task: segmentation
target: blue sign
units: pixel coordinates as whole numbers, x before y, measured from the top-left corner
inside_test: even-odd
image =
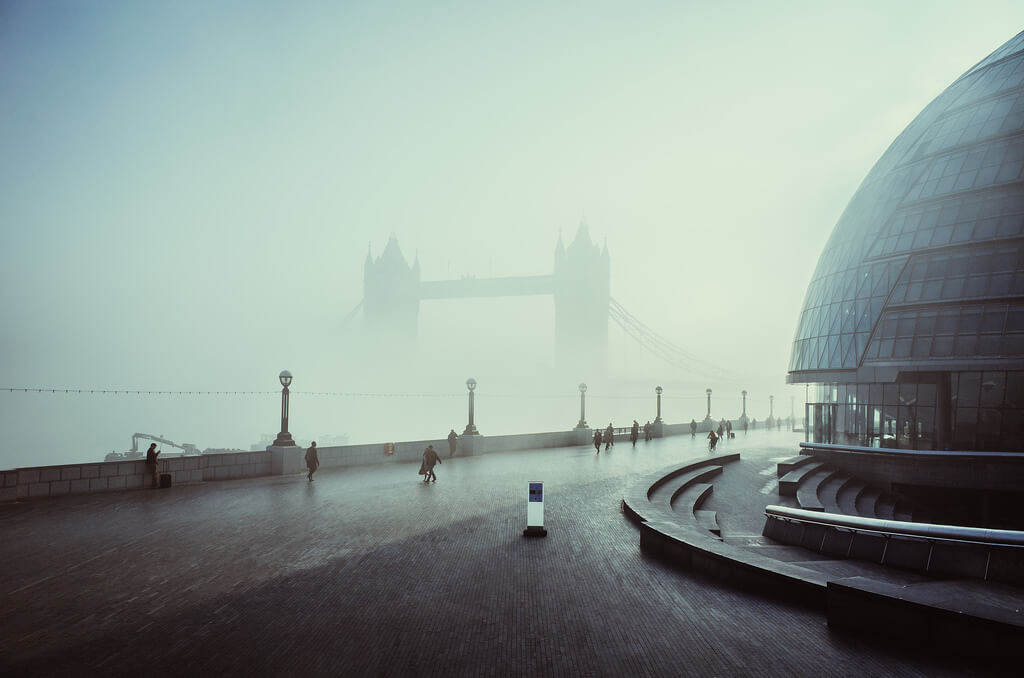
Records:
[[[531,482],[529,485],[529,502],[543,502],[543,483],[537,482],[538,483]]]

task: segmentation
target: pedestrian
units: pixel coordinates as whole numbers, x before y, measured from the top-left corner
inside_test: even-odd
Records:
[[[714,452],[716,446],[718,441],[718,437],[715,431],[711,429],[707,437],[709,440],[709,452]]]
[[[605,430],[604,434],[603,439],[605,443],[605,450],[607,451],[614,443],[614,427],[610,421],[609,424]]]
[[[694,438],[697,430],[697,425],[695,421],[696,420],[691,419],[690,426],[691,434],[691,438]]]
[[[158,457],[161,451],[156,449],[156,443],[151,443],[146,456],[146,474],[151,478],[152,488],[158,488]]]
[[[450,449],[449,458],[453,457],[456,451],[458,437],[453,428],[451,430],[447,437],[449,445],[449,451]]]
[[[593,440],[594,445],[598,455],[599,455],[602,441],[602,434],[600,429],[595,429]]]
[[[433,470],[435,465],[442,463],[440,458],[436,451],[432,445],[428,445],[424,452],[423,456],[424,484],[432,481],[436,482],[436,475]]]
[[[639,426],[638,421],[634,420],[631,428],[630,439],[633,447],[635,448],[638,439],[639,433]]]
[[[310,447],[306,450],[305,459],[308,471],[308,481],[311,482],[314,480],[313,475],[318,468],[319,464],[318,455],[315,441],[313,441]]]
[[[745,418],[742,423],[743,430],[744,434],[747,434],[748,430],[748,422]]]
[[[726,420],[726,434],[729,439],[733,438],[731,420]]]
[[[652,425],[650,421],[647,421],[644,426],[643,429],[645,437],[645,442],[649,442],[652,438]]]

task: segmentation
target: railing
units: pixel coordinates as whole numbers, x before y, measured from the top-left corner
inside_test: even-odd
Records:
[[[895,538],[929,543],[929,547],[924,569],[925,573],[931,569],[934,550],[936,543],[981,547],[987,552],[982,579],[988,580],[992,558],[992,548],[1007,549],[1013,552],[1016,559],[1024,552],[1014,549],[1024,549],[1024,532],[1018,531],[931,524],[871,518],[819,512],[773,505],[768,505],[763,512],[768,522],[765,532],[767,536],[772,521],[777,521],[824,528],[818,551],[823,550],[829,530],[850,533],[850,540],[846,550],[846,557],[850,557],[855,535],[864,534],[883,538],[885,542],[879,562],[884,565],[890,540]],[[803,534],[798,541],[803,542]]]

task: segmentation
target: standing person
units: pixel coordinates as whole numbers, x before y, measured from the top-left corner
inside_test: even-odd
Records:
[[[630,439],[633,447],[635,448],[638,439],[639,433],[639,426],[638,421],[634,420],[631,428]]]
[[[697,425],[695,421],[695,420],[692,419],[690,423],[691,437],[692,438],[694,438],[697,429]]]
[[[649,442],[652,438],[652,426],[649,420],[643,427],[645,438],[645,442]]]
[[[609,424],[605,430],[604,434],[603,439],[605,443],[605,450],[607,451],[614,443],[614,427],[610,421]]]
[[[450,452],[448,457],[452,458],[456,450],[458,437],[453,428],[451,430],[447,437]]]
[[[748,422],[745,418],[742,424],[744,434],[746,434],[748,430]]]
[[[726,420],[726,432],[727,438],[732,438],[732,427],[731,420]]]
[[[435,465],[442,463],[441,459],[432,445],[428,445],[423,454],[423,466],[425,471],[424,478],[425,483],[433,481],[436,482],[436,475],[433,470]]]
[[[313,475],[318,468],[319,464],[318,455],[315,440],[307,450],[305,456],[305,460],[308,471],[308,481],[312,482],[314,480]]]
[[[157,462],[160,451],[156,449],[156,443],[151,443],[146,455],[146,473],[152,478],[152,488],[158,488],[158,466]]]
[[[595,429],[593,440],[594,445],[598,455],[599,455],[602,441],[602,434],[600,429]]]

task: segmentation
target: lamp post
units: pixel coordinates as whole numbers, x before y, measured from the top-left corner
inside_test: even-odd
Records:
[[[657,415],[654,423],[659,424],[663,423],[661,412],[661,397],[663,389],[660,385],[656,387],[655,391],[657,395]]]
[[[774,396],[770,394],[769,398],[770,402],[770,411],[769,416],[767,421],[769,422],[769,426],[774,423],[773,409],[774,401]]]
[[[580,383],[578,387],[580,394],[580,419],[576,427],[578,429],[584,429],[588,428],[585,418],[585,392],[587,391],[587,387],[586,383]]]
[[[289,402],[289,386],[293,379],[292,374],[287,370],[283,370],[278,377],[283,387],[282,396],[282,401],[281,430],[272,445],[280,447],[295,446],[295,443],[288,430]]]
[[[711,422],[711,401],[712,391],[711,387],[706,389],[707,403],[707,412],[705,420]]]
[[[739,419],[741,425],[746,425],[748,421],[748,418],[746,410],[746,401],[748,393],[745,389],[741,391],[742,401],[742,413]]]
[[[466,386],[468,390],[468,422],[463,435],[478,435],[478,431],[474,423],[474,391],[477,385],[476,379],[470,378],[466,382]]]

